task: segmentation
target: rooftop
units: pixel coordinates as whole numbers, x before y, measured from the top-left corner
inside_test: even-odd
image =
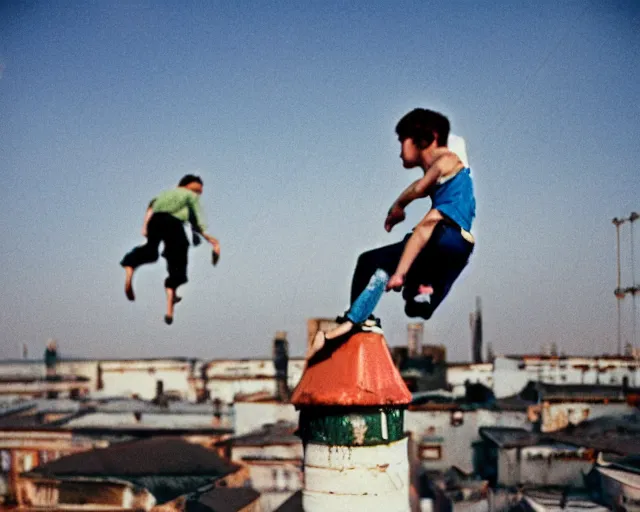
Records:
[[[195,496],[189,496],[187,508],[190,512],[236,512],[245,510],[247,506],[259,499],[261,493],[250,487],[239,487],[235,488],[219,487],[213,487],[208,490]]]
[[[216,451],[183,440],[170,437],[155,437],[149,439],[118,443],[105,448],[92,450],[67,456],[37,467],[31,472],[38,475],[54,477],[71,476],[97,477],[118,476],[122,477],[159,475],[174,476],[207,475],[221,477],[236,471],[240,467],[221,458]]]
[[[231,443],[235,446],[263,446],[272,445],[295,444],[301,443],[300,437],[293,434],[299,428],[296,424],[284,421],[280,421],[275,423],[264,424],[261,428],[240,436],[234,437],[230,439]]]
[[[491,441],[499,447],[505,449],[533,446],[539,443],[543,438],[540,433],[532,432],[521,428],[503,427],[480,427],[479,432],[480,436],[484,439]]]
[[[575,426],[571,425],[565,429],[548,434],[555,440],[586,447],[599,451],[608,452],[621,455],[640,455],[640,412],[618,417],[603,417],[585,421]]]
[[[296,492],[279,507],[274,512],[304,512],[302,505],[302,492],[300,490]]]
[[[570,425],[565,429],[553,432],[543,433],[530,432],[520,428],[500,427],[483,427],[478,430],[481,437],[494,443],[501,448],[512,448],[532,446],[542,443],[563,443],[574,446],[588,448],[597,451],[620,455],[640,455],[640,412],[618,417],[604,417],[585,421],[577,425]]]

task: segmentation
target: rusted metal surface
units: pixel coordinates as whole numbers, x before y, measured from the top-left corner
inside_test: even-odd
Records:
[[[376,333],[362,332],[353,336],[328,358],[308,367],[305,371],[291,398],[291,402],[297,407],[317,405],[357,406],[407,405],[412,401],[412,396],[394,365],[383,335]]]

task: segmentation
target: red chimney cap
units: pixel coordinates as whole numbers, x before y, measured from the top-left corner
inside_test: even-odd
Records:
[[[299,383],[292,394],[291,402],[296,406],[393,406],[408,405],[412,400],[412,396],[395,366],[383,335],[371,332],[361,332],[354,335],[328,358],[306,368]]]

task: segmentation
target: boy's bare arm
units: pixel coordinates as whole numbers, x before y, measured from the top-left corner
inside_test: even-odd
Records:
[[[441,213],[435,209],[431,209],[415,228],[412,234],[406,244],[396,269],[394,273],[389,280],[387,286],[387,290],[401,287],[404,283],[405,277],[418,255],[426,245],[431,236],[436,225],[443,217]]]
[[[220,245],[218,240],[214,237],[204,232],[199,233],[212,245],[214,251],[218,254],[220,254]]]
[[[153,210],[151,206],[150,205],[146,211],[143,223],[142,234],[142,235],[146,237],[147,235],[147,229],[148,223],[150,219],[153,214]]]
[[[456,154],[446,150],[439,156],[427,170],[422,178],[415,181],[404,190],[392,205],[385,221],[385,230],[389,232],[394,225],[405,219],[404,208],[416,199],[428,196],[431,188],[441,176],[449,174],[464,167],[462,163]]]

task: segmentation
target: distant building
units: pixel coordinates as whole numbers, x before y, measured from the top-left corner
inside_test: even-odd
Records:
[[[209,361],[203,365],[204,383],[207,395],[211,399],[218,399],[227,404],[233,403],[238,396],[246,396],[257,393],[263,393],[274,397],[278,395],[279,383],[278,378],[286,377],[288,389],[293,389],[297,384],[301,376],[304,365],[304,360],[300,358],[288,358],[286,375],[282,370],[277,371],[273,359],[265,358],[255,359],[223,359]]]
[[[153,399],[156,395],[158,381],[162,381],[165,392],[194,402],[196,398],[195,377],[198,369],[196,360],[184,358],[126,359],[93,360],[89,359],[62,359],[58,357],[56,367],[57,379],[50,384],[60,385],[56,389],[62,394],[68,393],[70,382],[84,382],[82,390],[92,394],[100,394],[108,396],[135,396],[146,399]],[[2,382],[6,380],[29,379],[35,381],[44,377],[42,361],[9,360],[0,362],[0,393],[2,389]]]
[[[481,440],[479,433],[480,428],[489,426],[516,427],[524,429],[532,429],[532,424],[528,421],[526,405],[499,409],[487,406],[470,407],[464,404],[449,401],[438,403],[429,403],[418,405],[411,405],[405,416],[405,430],[411,433],[417,445],[418,454],[422,467],[429,470],[445,471],[454,466],[469,474],[476,470],[472,446]]]
[[[517,394],[530,381],[552,384],[601,385],[640,387],[640,361],[632,357],[620,356],[583,356],[519,355],[510,356],[496,356],[494,364],[493,387],[496,397],[503,397]]]
[[[276,509],[296,492],[303,488],[303,473],[302,469],[303,455],[302,443],[299,437],[294,434],[297,429],[297,423],[279,421],[273,424],[265,424],[260,429],[220,442],[217,447],[225,446],[229,453],[231,461],[248,467],[252,487],[260,493],[261,512],[270,512]]]
[[[257,394],[253,396],[240,397],[234,404],[234,431],[236,436],[248,434],[259,429],[266,424],[275,424],[282,422],[298,423],[299,413],[291,403],[285,403],[278,400],[272,395],[262,394]]]
[[[212,485],[182,496],[172,501],[160,506],[154,507],[151,512],[181,512],[185,511],[194,512],[266,512],[261,508],[260,501],[260,493],[251,487],[239,487],[231,488]]]
[[[480,435],[487,445],[481,457],[476,451],[476,457],[481,462],[478,466],[481,475],[496,486],[514,488],[518,486],[535,487],[561,487],[584,488],[583,472],[588,472],[594,462],[594,452],[582,444],[577,445],[560,442],[539,433],[532,432],[519,428],[484,427],[480,429]]]
[[[590,487],[592,498],[613,510],[640,510],[640,455],[632,455],[608,461],[601,458],[587,477],[587,481]]]
[[[93,505],[96,509],[107,506],[123,509],[150,510],[153,505],[171,501],[182,495],[214,483],[218,486],[243,487],[248,480],[248,472],[239,466],[219,458],[216,452],[180,439],[159,437],[151,439],[119,443],[109,447],[71,455],[43,465],[21,474],[18,483],[18,505],[26,507],[32,506],[60,509],[69,509],[82,505]]]
[[[446,376],[447,386],[456,397],[461,397],[465,395],[467,383],[472,384],[481,384],[493,390],[494,385],[494,368],[492,363],[448,363],[446,370]]]

